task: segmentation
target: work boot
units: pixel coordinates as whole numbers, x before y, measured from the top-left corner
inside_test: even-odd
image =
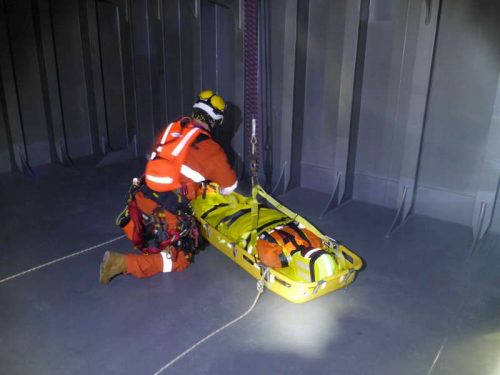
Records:
[[[100,284],[106,284],[114,277],[127,271],[126,266],[126,255],[119,253],[110,251],[106,251],[103,258],[102,262],[100,266]]]

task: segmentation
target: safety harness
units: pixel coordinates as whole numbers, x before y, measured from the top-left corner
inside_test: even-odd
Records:
[[[163,192],[172,191],[183,187],[181,181],[181,174],[196,183],[204,181],[205,177],[198,172],[185,165],[184,162],[189,151],[190,147],[200,134],[203,134],[210,137],[209,133],[198,126],[194,125],[191,118],[185,117],[169,125],[164,132],[159,143],[152,154],[146,166],[145,173],[145,182],[148,187],[156,192]]]
[[[194,187],[181,183],[181,175],[188,177],[194,183],[203,183],[205,179],[199,172],[193,170],[184,164],[189,149],[193,144],[210,137],[209,133],[193,124],[191,118],[182,118],[167,127],[146,166],[145,174],[139,178],[134,178],[132,185],[128,192],[127,205],[117,219],[116,224],[122,228],[135,247],[147,254],[158,253],[166,249],[170,246],[180,249],[193,261],[195,254],[201,249],[201,239],[187,195],[188,189]],[[174,220],[176,225],[171,225]]]

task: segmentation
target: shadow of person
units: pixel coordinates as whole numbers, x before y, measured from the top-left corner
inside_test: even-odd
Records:
[[[229,161],[233,168],[237,172],[238,180],[242,179],[244,172],[244,165],[242,156],[233,149],[232,145],[232,141],[235,135],[242,123],[242,112],[240,108],[231,101],[226,102],[227,107],[225,112],[223,124],[214,128],[213,132],[213,136],[225,151]]]

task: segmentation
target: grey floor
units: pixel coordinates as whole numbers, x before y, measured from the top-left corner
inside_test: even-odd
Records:
[[[165,374],[475,374],[500,375],[500,239],[489,235],[471,260],[467,261],[472,236],[469,228],[414,215],[390,239],[384,238],[394,216],[393,210],[354,201],[317,219],[329,197],[306,189],[295,189],[280,197],[289,207],[305,215],[325,232],[341,240],[364,259],[366,266],[349,288],[301,305],[295,305],[269,292],[265,293],[251,314],[198,348],[166,370]],[[256,296],[255,280],[215,249],[208,248],[185,273],[160,275],[143,281],[126,276],[115,278],[107,287],[98,284],[98,267],[105,249],[130,251],[129,242],[122,240],[0,283],[0,374],[152,374],[198,340],[245,311]],[[122,207],[130,178],[140,170],[140,165],[119,165],[95,168],[89,163],[74,169],[52,167],[38,170],[35,180],[14,174],[0,175],[0,280],[50,261],[117,237],[121,234],[113,220]]]

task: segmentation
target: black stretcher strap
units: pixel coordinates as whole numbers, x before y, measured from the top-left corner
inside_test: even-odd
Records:
[[[309,265],[311,277],[311,281],[313,282],[317,281],[315,279],[314,266],[316,261],[319,257],[325,253],[323,250],[320,250],[315,253],[315,254],[311,256]]]
[[[285,245],[289,242],[293,242],[292,243],[295,248],[299,248],[300,245],[297,242],[294,236],[291,234],[281,229],[275,229],[275,230],[282,238],[283,242]]]
[[[258,234],[264,229],[269,226],[273,224],[276,224],[281,223],[283,224],[287,223],[283,220],[289,219],[285,217],[285,218],[276,219],[271,221],[267,223],[262,224],[262,225],[257,228],[257,232]]]
[[[290,219],[288,217],[284,217],[286,218],[276,219],[271,221],[263,224],[257,228],[257,235],[260,235],[263,230],[264,229],[274,224],[278,224],[279,223],[284,225],[288,222],[284,221]],[[250,235],[246,238],[245,245],[245,249],[247,249],[248,248],[251,237],[251,235]]]
[[[230,227],[237,219],[246,214],[251,212],[251,208],[245,208],[247,209],[243,209],[236,212],[231,215],[222,218],[216,226],[217,228],[220,224],[224,223],[227,223],[227,226]]]
[[[309,247],[311,247],[311,244],[308,238],[302,230],[295,222],[291,222],[288,226],[298,234],[302,239],[308,243]]]
[[[261,235],[263,238],[264,239],[269,242],[275,244],[277,244],[277,242],[275,238],[268,233],[269,232],[264,231]]]
[[[227,206],[230,204],[225,203],[221,203],[212,207],[208,210],[204,212],[201,216],[201,218],[205,219],[209,214],[221,207]]]
[[[289,265],[288,260],[284,253],[280,253],[279,256],[279,257],[281,264],[282,267],[287,267]]]

